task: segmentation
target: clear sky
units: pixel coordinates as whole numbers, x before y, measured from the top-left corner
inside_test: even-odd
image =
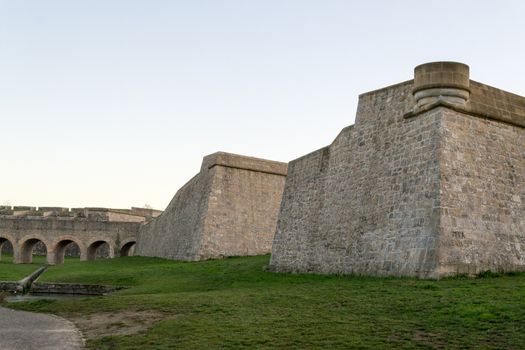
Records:
[[[453,1],[223,0],[162,1],[158,0],[98,0],[82,1],[0,0],[0,204],[79,207],[84,206],[128,207],[147,204],[163,210],[179,187],[197,173],[203,156],[218,150],[284,161],[289,161],[330,143],[342,128],[354,122],[358,94],[412,78],[414,66],[428,61],[453,60],[470,64],[473,79],[525,96],[525,1]]]

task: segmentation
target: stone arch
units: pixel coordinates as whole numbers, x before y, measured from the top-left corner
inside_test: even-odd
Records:
[[[107,238],[97,238],[99,239],[95,239],[91,240],[87,246],[86,260],[91,261],[91,260],[95,260],[97,251],[97,249],[101,246],[106,243],[108,245],[109,253],[108,251],[109,256],[107,257],[112,258],[114,258],[114,246],[113,241]]]
[[[137,242],[136,239],[129,239],[122,242],[120,249],[120,257],[133,255],[135,246]]]
[[[78,246],[80,253],[80,259],[84,261],[85,252],[86,250],[82,242],[76,237],[68,235],[64,235],[66,236],[61,236],[56,239],[52,246],[53,250],[52,259],[54,264],[64,264],[64,259],[66,248],[70,243],[74,243]]]
[[[47,252],[48,258],[47,259],[49,263],[53,263],[49,258],[49,254],[52,250],[50,248],[51,246],[47,240],[43,236],[39,235],[29,235],[31,236],[26,236],[21,239],[19,245],[19,250],[17,260],[18,263],[32,263],[33,248],[38,242],[42,242],[46,249],[46,254]]]
[[[15,244],[16,241],[15,240],[11,235],[5,234],[0,234],[0,262],[1,260],[2,249],[5,243],[7,243],[7,242],[11,244],[13,252],[12,252],[14,257],[16,247]]]

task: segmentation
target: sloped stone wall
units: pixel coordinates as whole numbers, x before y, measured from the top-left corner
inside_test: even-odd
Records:
[[[162,215],[141,227],[135,255],[153,256],[179,260],[199,260],[229,256],[256,255],[270,252],[277,221],[277,217],[286,175],[286,164],[260,159],[219,152],[204,158],[200,172],[178,191]]]
[[[439,140],[439,117],[435,112],[425,118],[405,119],[404,115],[414,104],[411,92],[412,84],[408,82],[360,96],[355,127],[344,129],[330,146],[291,162],[276,233],[270,266],[273,270],[326,273],[350,273],[380,275],[415,275],[425,277],[432,275],[436,264],[435,242],[438,234],[436,208],[438,204],[439,180],[438,146]]]
[[[203,232],[203,223],[209,197],[214,170],[199,173],[181,188],[176,194],[162,215],[141,227],[135,253],[136,255],[161,257],[178,260],[198,260],[198,255]]]
[[[499,271],[520,271],[525,269],[525,98],[476,82],[463,79],[461,102],[449,87],[448,74],[433,71],[441,85],[419,95],[432,97],[415,105],[413,80],[361,95],[355,125],[343,130],[331,145],[291,162],[286,183],[269,268],[276,271],[378,275],[400,275],[432,278],[460,274],[475,274],[486,270]],[[446,62],[428,64],[434,67],[460,68],[467,73],[466,65]]]
[[[442,119],[443,137],[441,157],[441,201],[442,212],[441,219],[442,235],[439,242],[440,258],[440,274],[445,275],[468,273],[472,274],[487,270],[498,271],[514,271],[525,270],[525,129],[518,126],[461,114],[448,110],[444,110]]]

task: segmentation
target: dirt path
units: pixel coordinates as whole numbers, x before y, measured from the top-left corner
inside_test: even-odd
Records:
[[[100,312],[87,315],[81,314],[74,315],[72,314],[67,316],[82,332],[86,339],[95,339],[107,336],[117,336],[137,334],[150,328],[156,323],[167,318],[166,315],[157,311],[145,311],[123,310],[114,312]]]
[[[8,309],[0,307],[0,349],[5,350],[17,350],[21,349],[28,350],[36,349],[41,350],[70,350],[83,349],[83,342],[80,333],[71,322],[53,315],[49,315]]]

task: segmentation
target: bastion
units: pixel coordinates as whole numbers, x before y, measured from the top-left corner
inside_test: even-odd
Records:
[[[159,217],[141,226],[135,254],[145,256],[152,256],[185,261],[192,261],[232,256],[256,255],[270,253],[288,166],[284,163],[220,152],[204,157],[200,172],[179,189],[166,209]]]
[[[525,270],[525,98],[472,80],[467,65],[454,62],[432,62],[415,67],[414,79],[360,95],[355,125],[344,128],[330,145],[290,162],[272,250],[270,269],[274,271],[387,276],[413,276],[436,279],[446,276],[465,274],[471,275],[486,271],[504,272]]]

